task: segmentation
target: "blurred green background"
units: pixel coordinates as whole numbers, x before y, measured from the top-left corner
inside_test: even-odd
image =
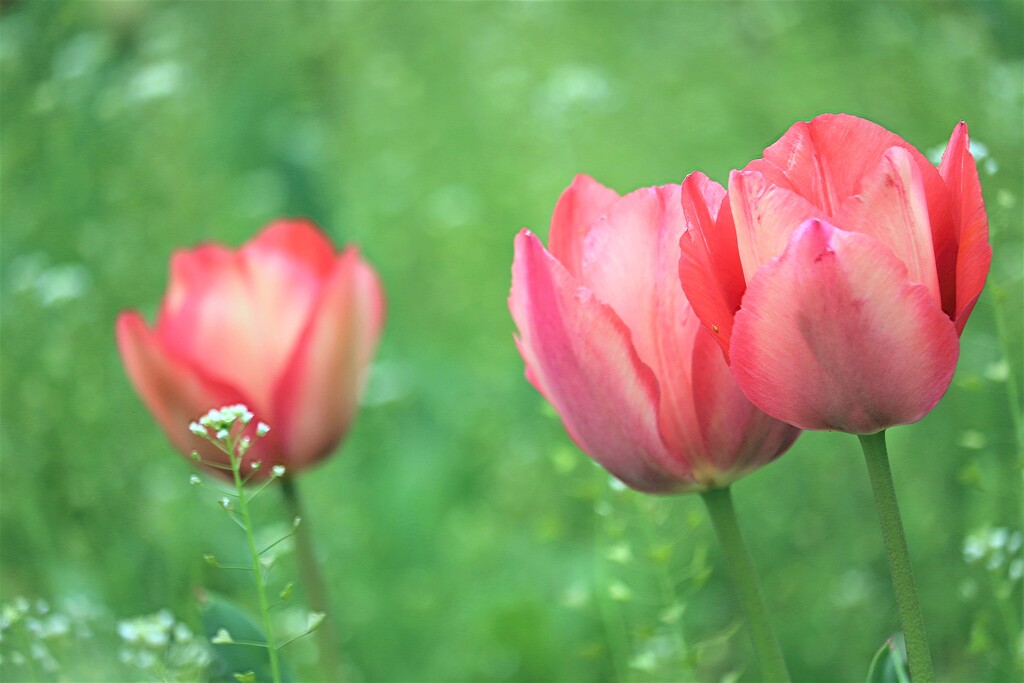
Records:
[[[544,235],[555,200],[576,173],[585,172],[620,191],[680,180],[696,168],[722,182],[797,121],[839,110],[876,120],[928,153],[964,118],[977,142],[995,254],[987,288],[966,330],[957,375],[942,403],[920,423],[890,431],[891,456],[937,670],[946,681],[1006,681],[1021,676],[1021,479],[1022,261],[1024,21],[1021,2],[919,3],[779,2],[596,3],[34,2],[6,2],[0,15],[0,190],[2,194],[2,397],[0,534],[0,673],[5,680],[153,680],[182,676],[167,649],[134,645],[123,620],[165,611],[194,631],[201,629],[195,597],[200,586],[253,610],[249,578],[207,566],[201,555],[243,556],[243,539],[208,490],[188,486],[191,468],[167,443],[127,381],[115,348],[112,322],[122,309],[157,310],[172,250],[210,239],[238,246],[276,216],[310,216],[339,243],[356,242],[381,274],[389,296],[389,319],[362,412],[338,455],[299,479],[327,575],[351,681],[754,681],[758,675],[709,523],[697,497],[651,498],[618,489],[572,445],[556,417],[524,379],[506,303],[514,234],[525,225]],[[853,436],[807,433],[784,458],[733,487],[739,511],[792,672],[801,681],[862,681],[873,653],[899,628],[865,470]],[[298,679],[315,677],[314,644],[306,639],[285,651]],[[264,495],[256,510],[265,531],[284,523],[277,495]],[[284,630],[302,615],[293,608],[280,613]],[[279,579],[296,571],[286,556]]]

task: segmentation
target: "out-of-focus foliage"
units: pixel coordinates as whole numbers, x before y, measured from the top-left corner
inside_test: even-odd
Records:
[[[618,489],[577,450],[523,375],[506,306],[513,235],[524,224],[544,235],[554,201],[576,172],[586,172],[618,190],[678,181],[695,168],[723,181],[796,121],[830,110],[872,118],[924,150],[943,145],[960,118],[987,151],[980,162],[996,252],[987,289],[964,335],[959,370],[947,396],[926,420],[890,432],[890,449],[937,670],[948,680],[1009,680],[1021,674],[1020,549],[1008,550],[1021,519],[1022,197],[1022,26],[1021,3],[303,3],[23,2],[5,3],[0,18],[0,176],[2,374],[0,600],[6,606],[0,642],[3,680],[99,680],[178,676],[166,650],[154,664],[115,627],[142,614],[202,631],[196,592],[207,588],[252,609],[249,579],[205,564],[203,553],[243,556],[241,539],[208,490],[188,486],[191,467],[171,450],[125,379],[113,342],[113,317],[130,306],[152,314],[162,293],[171,250],[211,238],[236,246],[277,215],[311,217],[340,242],[356,241],[381,274],[389,295],[389,320],[364,407],[340,454],[299,481],[328,576],[347,669],[354,681],[755,679],[749,644],[699,498],[651,499]],[[863,680],[874,654],[898,626],[864,466],[852,436],[807,433],[787,456],[735,486],[739,511],[791,669],[798,680]],[[305,638],[285,652],[299,679],[315,676],[314,644]],[[283,509],[269,495],[259,511],[264,527],[283,523]],[[54,613],[67,618],[67,629],[45,627]],[[1001,549],[988,543],[999,528],[1007,532]],[[281,612],[284,629],[304,612]],[[210,656],[200,647],[188,667]]]

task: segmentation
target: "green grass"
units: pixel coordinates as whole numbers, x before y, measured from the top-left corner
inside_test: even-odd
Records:
[[[618,490],[576,449],[524,376],[507,307],[513,235],[524,225],[544,235],[556,197],[576,173],[586,172],[620,191],[679,180],[696,168],[722,181],[798,120],[841,110],[878,121],[925,151],[943,144],[960,118],[999,168],[982,176],[996,252],[988,286],[963,336],[959,370],[943,402],[920,423],[889,432],[890,453],[939,679],[1007,681],[1021,676],[1021,583],[962,557],[967,535],[987,527],[1020,528],[1022,498],[1020,412],[1022,357],[1024,21],[1020,2],[934,3],[514,3],[22,2],[5,6],[0,17],[0,176],[2,375],[0,379],[0,602],[41,598],[68,614],[85,599],[99,611],[92,634],[46,639],[64,673],[37,672],[42,679],[117,680],[150,675],[119,662],[114,621],[166,610],[198,631],[197,589],[204,588],[253,609],[249,580],[207,566],[202,553],[242,554],[242,541],[209,492],[189,486],[190,465],[171,450],[124,376],[113,340],[113,320],[122,308],[157,309],[171,251],[209,238],[237,246],[278,215],[313,217],[340,243],[356,242],[383,276],[390,312],[367,402],[340,453],[300,480],[323,559],[353,681],[442,681],[757,680],[750,647],[711,529],[696,496],[657,500]],[[853,436],[805,434],[788,455],[733,487],[738,509],[792,673],[800,681],[863,681],[873,655],[898,626],[864,464]],[[27,649],[10,629],[0,642],[4,681],[34,678],[10,653]],[[285,652],[300,679],[315,676],[309,642]],[[280,502],[267,495],[256,509],[264,527],[283,519]]]

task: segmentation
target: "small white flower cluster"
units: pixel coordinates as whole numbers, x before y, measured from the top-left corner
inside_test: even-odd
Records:
[[[57,672],[60,667],[51,650],[55,642],[65,637],[73,637],[84,640],[92,636],[91,622],[96,616],[92,610],[86,611],[79,609],[80,605],[72,605],[73,609],[66,613],[52,609],[47,601],[40,599],[31,602],[21,595],[0,606],[0,647],[0,662],[8,662],[13,665],[39,667],[50,673]],[[24,630],[21,634],[10,634],[10,630]],[[58,650],[67,643],[63,641],[56,646]]]
[[[221,450],[228,454],[233,463],[242,459],[252,445],[252,439],[248,436],[240,436],[240,432],[248,426],[254,418],[254,413],[241,403],[210,410],[197,420],[189,423],[189,430],[195,435],[213,443]],[[270,427],[260,420],[255,427],[255,438],[262,438],[269,433]],[[271,478],[279,478],[285,475],[284,466],[274,466]],[[202,481],[194,474],[190,479],[190,483],[195,486],[203,486]],[[248,464],[254,474],[259,469],[262,463],[258,461]],[[204,463],[222,469],[229,470],[236,465],[230,466],[206,462]],[[204,462],[202,456],[196,451],[192,451],[192,458],[198,462]]]
[[[188,626],[174,618],[170,611],[164,609],[155,613],[119,621],[116,630],[123,644],[117,656],[122,663],[143,670],[158,672],[168,668],[193,671],[202,669],[210,662],[210,654],[201,638],[196,638]]]
[[[212,409],[205,415],[198,420],[190,423],[189,429],[193,434],[208,439],[211,429],[219,441],[226,442],[229,438],[235,424],[240,423],[243,427],[249,425],[255,415],[243,404],[236,404],[216,409]],[[258,437],[265,436],[269,431],[269,426],[260,421],[257,426],[256,432]]]
[[[1024,559],[1019,554],[1024,541],[1021,531],[1011,531],[1003,527],[991,528],[987,527],[975,531],[965,539],[963,553],[965,560],[971,564],[982,563],[990,571],[997,571],[1006,564],[1008,568],[1008,576],[1011,581],[1019,580],[1024,574]]]

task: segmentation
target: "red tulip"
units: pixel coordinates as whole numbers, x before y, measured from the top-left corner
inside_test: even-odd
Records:
[[[621,197],[586,176],[578,176],[559,199],[551,222],[550,252],[526,229],[517,236],[509,307],[520,334],[516,341],[526,365],[527,378],[555,406],[574,442],[615,476],[634,489],[656,493],[697,491],[724,486],[782,454],[800,432],[759,412],[740,392],[711,335],[702,329],[685,298],[678,280],[679,242],[684,226],[678,185],[642,189]]]
[[[329,240],[310,222],[279,220],[237,251],[213,243],[173,254],[169,287],[153,330],[135,310],[122,313],[117,320],[118,346],[130,380],[173,444],[182,454],[198,451],[205,460],[226,463],[226,456],[189,431],[189,424],[212,408],[242,403],[256,415],[249,429],[254,430],[259,420],[272,426],[267,436],[255,440],[245,460],[263,462],[258,474],[268,476],[273,465],[284,465],[291,473],[328,455],[343,438],[354,415],[368,365],[376,347],[384,317],[384,297],[377,275],[352,246],[337,254]]]
[[[798,123],[745,169],[730,174],[728,197],[717,217],[708,206],[723,190],[700,173],[684,180],[683,202],[688,228],[681,243],[680,275],[684,289],[703,325],[715,334],[745,394],[769,415],[800,427],[866,434],[920,419],[938,402],[950,383],[959,353],[959,337],[983,287],[991,259],[986,214],[965,123],[957,124],[938,169],[900,137],[871,122],[848,115],[822,115],[807,123]]]

